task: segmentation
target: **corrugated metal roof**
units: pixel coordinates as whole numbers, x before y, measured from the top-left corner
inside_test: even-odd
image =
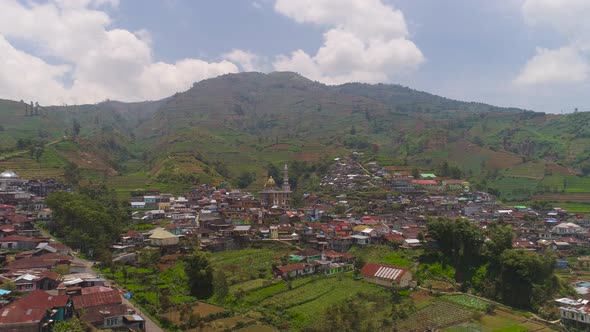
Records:
[[[360,273],[366,276],[375,277],[392,280],[399,281],[404,274],[408,271],[406,268],[398,267],[389,265],[372,263],[366,263],[361,270]]]

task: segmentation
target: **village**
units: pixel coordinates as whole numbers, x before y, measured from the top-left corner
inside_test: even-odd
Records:
[[[356,274],[366,283],[394,289],[416,289],[420,286],[415,265],[397,266],[354,255],[372,247],[411,253],[421,250],[436,250],[437,244],[428,234],[427,223],[438,218],[467,220],[483,229],[495,223],[510,225],[514,236],[512,246],[542,255],[548,248],[558,254],[557,269],[582,272],[590,267],[590,252],[590,220],[557,207],[539,208],[501,204],[490,194],[472,190],[468,181],[439,177],[432,172],[415,174],[409,170],[396,171],[382,167],[376,162],[361,163],[355,155],[335,158],[320,185],[327,190],[303,194],[303,207],[293,208],[288,166],[284,165],[281,183],[270,176],[256,194],[237,189],[217,188],[202,183],[183,195],[174,195],[152,190],[134,192],[128,204],[133,227],[127,230],[111,245],[112,265],[136,267],[143,251],[157,251],[162,271],[181,259],[187,248],[196,246],[204,252],[227,253],[270,245],[286,246],[288,254],[273,258],[270,284],[293,281],[300,277]],[[53,239],[46,230],[52,219],[52,212],[43,202],[50,192],[71,190],[54,180],[27,180],[8,170],[0,174],[0,283],[0,331],[50,331],[55,323],[76,316],[98,329],[150,331],[151,319],[134,306],[135,294],[103,270],[93,269],[93,257],[78,258],[77,251]],[[562,324],[590,329],[590,282],[576,278],[571,282],[577,296],[557,299]],[[388,194],[363,203],[361,208],[351,192],[379,190]],[[236,277],[236,283],[245,279]]]

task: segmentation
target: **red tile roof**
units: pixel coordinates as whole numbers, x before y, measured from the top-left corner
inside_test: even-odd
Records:
[[[105,305],[114,304],[118,304],[122,303],[121,296],[118,291],[114,289],[109,289],[111,290],[101,292],[97,292],[79,295],[72,298],[74,303],[74,306],[77,310],[85,308],[90,308]]]
[[[301,263],[297,263],[293,264],[276,267],[278,268],[276,269],[282,273],[286,273],[299,270],[303,270],[305,267],[305,265]]]
[[[392,280],[399,282],[404,274],[409,271],[408,269],[384,264],[366,263],[363,267],[360,272],[363,275],[371,277],[375,277]]]
[[[123,304],[111,304],[98,307],[88,308],[82,311],[81,318],[86,321],[90,322],[92,324],[100,324],[104,322],[104,317],[120,316],[128,313],[128,307]]]
[[[36,242],[34,243],[47,242],[46,240],[36,238],[32,238],[18,235],[12,235],[2,238],[0,238],[0,242]]]
[[[44,291],[38,290],[34,290],[22,298],[1,309],[0,314],[0,324],[29,323],[37,322],[41,320],[48,309],[59,307],[65,307],[69,298],[67,295],[62,295],[54,296]]]
[[[23,258],[19,260],[13,262],[2,268],[4,270],[15,270],[38,269],[50,269],[57,265],[64,264],[68,264],[74,259],[70,256],[51,253],[36,257],[31,257]]]
[[[436,185],[439,183],[435,180],[412,180],[413,185],[414,184],[423,185]]]

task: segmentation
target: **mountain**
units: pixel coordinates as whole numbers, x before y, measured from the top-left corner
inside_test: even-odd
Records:
[[[94,105],[42,107],[38,115],[25,115],[24,103],[0,100],[0,116],[7,119],[0,128],[1,148],[13,150],[19,138],[33,138],[55,143],[45,150],[56,155],[52,170],[56,172],[72,161],[84,170],[94,165],[104,165],[88,173],[91,178],[103,177],[127,191],[137,187],[156,186],[172,190],[187,186],[187,182],[235,182],[239,177],[252,174],[255,189],[263,182],[269,164],[277,165],[292,160],[313,162],[357,150],[385,165],[407,165],[436,170],[444,161],[457,168],[484,189],[498,190],[508,199],[530,198],[535,194],[548,191],[567,191],[567,181],[581,171],[590,172],[590,114],[551,115],[515,108],[504,108],[478,103],[457,101],[396,85],[350,83],[337,86],[328,86],[289,72],[275,72],[270,74],[254,73],[228,74],[196,83],[188,90],[161,100],[132,103],[109,101]],[[7,151],[0,163],[0,168],[9,166],[25,172],[32,167],[43,168],[43,160],[31,165],[28,154],[17,155],[26,166],[19,169],[11,155],[20,151]],[[74,121],[80,124],[80,134],[71,139]]]

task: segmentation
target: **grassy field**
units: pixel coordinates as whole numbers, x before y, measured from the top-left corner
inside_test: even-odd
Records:
[[[442,329],[448,332],[493,332],[540,331],[547,332],[553,330],[541,324],[531,321],[526,317],[497,309],[489,315],[482,312],[487,306],[487,302],[472,297],[468,295],[446,295],[439,298],[425,297],[421,297],[417,302],[416,306],[418,310],[407,319],[398,323],[398,330],[403,331],[421,331],[430,328]]]
[[[366,262],[371,262],[387,264],[403,267],[413,267],[413,261],[416,260],[419,255],[419,251],[395,250],[392,247],[384,245],[372,245],[365,247],[353,247],[349,253],[361,258]]]
[[[590,177],[569,176],[565,178],[566,187],[565,191],[568,193],[590,193]]]
[[[581,203],[573,203],[558,202],[554,203],[554,206],[563,208],[564,209],[568,212],[573,213],[590,213],[590,202],[589,204]]]
[[[531,161],[511,167],[505,172],[506,176],[515,177],[520,177],[533,179],[540,180],[545,176],[545,163],[538,161]]]
[[[265,245],[262,249],[248,248],[241,250],[212,253],[212,262],[215,269],[224,271],[228,277],[228,281],[230,285],[251,281],[255,279],[272,279],[271,271],[273,262],[279,262],[281,257],[295,252],[295,250],[289,246],[281,243]],[[247,284],[246,288],[254,288]]]
[[[531,321],[524,317],[515,315],[501,310],[497,310],[491,315],[485,315],[461,324],[455,325],[445,329],[444,331],[451,332],[513,332],[536,331],[548,332],[553,330],[542,325]]]

